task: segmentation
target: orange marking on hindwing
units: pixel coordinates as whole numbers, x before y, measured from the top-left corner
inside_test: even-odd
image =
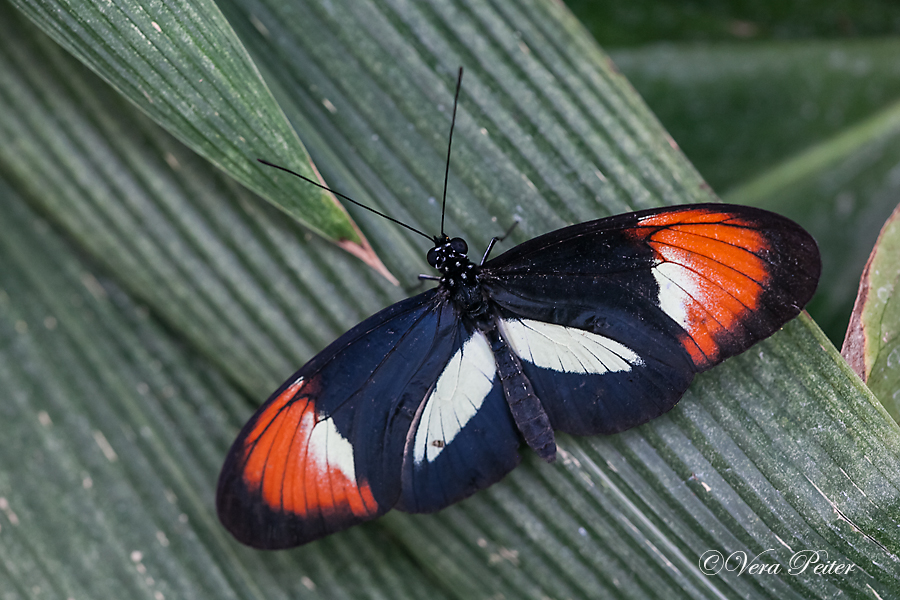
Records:
[[[753,224],[731,214],[707,210],[684,210],[659,214],[640,219],[631,231],[635,238],[645,241],[654,251],[660,264],[655,267],[669,285],[661,288],[660,304],[666,312],[686,329],[690,337],[681,341],[697,365],[716,360],[719,353],[717,338],[738,327],[748,313],[760,308],[760,301],[770,278],[769,266],[762,257],[768,249],[769,243],[764,233],[754,228]]]
[[[272,510],[290,512],[301,517],[316,515],[330,516],[350,513],[362,517],[376,513],[378,507],[367,481],[358,482],[355,473],[352,445],[336,430],[332,419],[319,417],[312,396],[314,392],[309,383],[301,379],[287,388],[262,411],[244,442],[244,462],[243,479],[251,491],[260,493],[261,498]]]

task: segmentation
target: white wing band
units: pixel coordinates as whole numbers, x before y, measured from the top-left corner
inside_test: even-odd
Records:
[[[612,339],[583,330],[538,321],[521,319],[501,320],[501,330],[509,346],[520,359],[540,367],[560,372],[582,374],[601,374],[611,372],[626,372],[644,363],[641,357],[624,345]]]
[[[446,445],[450,443],[477,412],[492,389],[496,370],[495,360],[488,341],[482,333],[476,331],[453,356],[447,364],[426,401],[416,431],[414,445],[414,463],[421,463],[423,459],[434,461]]]

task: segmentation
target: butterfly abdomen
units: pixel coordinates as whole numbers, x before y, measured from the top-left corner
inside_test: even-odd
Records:
[[[544,461],[553,462],[556,456],[556,445],[554,433],[547,414],[536,394],[531,383],[524,373],[521,364],[499,332],[495,324],[491,323],[491,327],[484,331],[489,340],[496,364],[498,376],[502,384],[505,397],[516,425],[528,446],[532,448]]]

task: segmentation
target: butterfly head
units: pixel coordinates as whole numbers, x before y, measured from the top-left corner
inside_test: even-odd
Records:
[[[477,269],[474,263],[467,258],[468,249],[467,244],[462,238],[450,238],[445,235],[434,238],[434,247],[427,253],[427,262],[441,273],[441,283],[452,290],[461,285],[474,285],[476,282],[475,278]]]

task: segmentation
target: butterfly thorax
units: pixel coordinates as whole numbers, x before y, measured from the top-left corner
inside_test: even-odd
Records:
[[[440,286],[449,294],[452,301],[463,311],[472,316],[477,316],[485,310],[483,297],[477,277],[480,267],[467,258],[467,243],[461,238],[455,238],[451,239],[445,236],[435,238],[435,246],[428,252],[427,259],[429,264],[441,273]]]

